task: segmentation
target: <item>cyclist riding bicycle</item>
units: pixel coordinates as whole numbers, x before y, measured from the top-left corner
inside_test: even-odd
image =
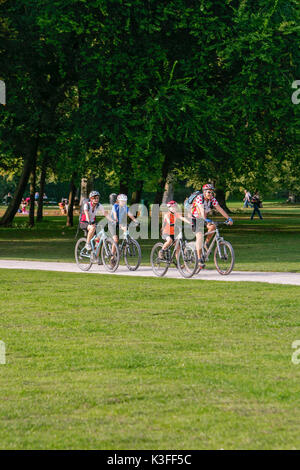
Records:
[[[111,213],[111,219],[116,223],[113,238],[113,240],[117,243],[119,242],[119,238],[117,234],[120,227],[124,231],[126,230],[127,222],[127,216],[138,225],[140,224],[137,220],[129,210],[127,203],[127,196],[124,194],[119,194],[117,197],[116,202],[113,206]],[[113,252],[114,254],[115,247],[113,247]]]
[[[86,202],[83,207],[83,211],[80,220],[80,228],[87,231],[87,241],[85,247],[87,251],[91,251],[91,244],[90,242],[93,237],[95,233],[96,227],[96,215],[100,214],[111,220],[108,212],[104,210],[103,205],[99,203],[100,195],[98,191],[92,191],[89,195],[89,201]]]
[[[208,234],[204,245],[204,249],[207,250],[208,248],[209,242],[212,237],[216,227],[207,216],[213,208],[217,210],[226,220],[229,225],[233,225],[233,220],[229,217],[225,210],[220,206],[218,202],[214,196],[215,189],[212,184],[205,184],[202,188],[203,193],[199,194],[193,201],[191,213],[192,213],[192,229],[196,235],[196,247],[198,258],[200,263],[204,263],[201,255],[201,251],[203,244],[203,232],[202,228],[203,224],[203,219],[207,226]],[[209,232],[213,232],[210,235]]]
[[[164,216],[163,220],[162,229],[162,239],[166,240],[162,248],[159,253],[159,258],[164,259],[166,250],[171,246],[174,241],[175,237],[175,223],[177,219],[179,219],[191,225],[190,221],[177,212],[178,206],[176,202],[174,200],[167,202],[168,212]],[[176,260],[178,257],[179,245],[176,250]]]

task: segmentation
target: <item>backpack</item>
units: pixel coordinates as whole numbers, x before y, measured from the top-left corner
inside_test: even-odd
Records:
[[[85,204],[89,204],[89,198],[84,198],[82,201],[82,202],[80,206],[79,222],[80,224],[82,217],[82,216],[84,212],[84,206]]]
[[[198,190],[194,192],[193,192],[189,197],[185,199],[184,204],[185,209],[188,211],[190,211],[191,210],[194,199],[200,194],[202,193],[200,192],[202,191]]]

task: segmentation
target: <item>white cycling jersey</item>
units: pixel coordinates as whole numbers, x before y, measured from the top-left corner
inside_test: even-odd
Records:
[[[90,202],[86,202],[83,207],[83,211],[81,219],[81,222],[85,222],[87,221],[86,218],[85,211],[87,211],[89,216],[89,221],[93,223],[95,220],[97,214],[104,215],[104,208],[102,204],[98,203],[94,209],[93,209],[92,205]]]

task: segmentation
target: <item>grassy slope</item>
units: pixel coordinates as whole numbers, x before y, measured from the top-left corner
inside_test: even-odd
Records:
[[[143,278],[139,279],[61,273],[0,270],[0,281],[2,286],[0,339],[6,342],[8,363],[0,366],[1,400],[0,448],[35,448],[164,449],[241,448],[264,449],[284,449],[299,448],[300,397],[299,392],[300,366],[291,364],[292,342],[300,337],[300,323],[299,319],[300,291],[298,287],[262,284],[229,283],[224,290],[224,283]]]
[[[231,228],[224,228],[223,233],[225,238],[232,242],[236,255],[236,270],[279,271],[289,271],[300,272],[300,252],[299,248],[300,232],[300,207],[265,203],[263,211],[264,221],[257,220],[250,221],[251,210],[240,211],[233,214],[235,225]],[[65,218],[58,216],[47,216],[44,221],[33,229],[27,229],[25,219],[20,216],[16,218],[16,227],[8,229],[0,228],[0,258],[5,259],[15,259],[53,261],[63,261],[74,262],[73,254],[75,241],[74,237],[76,230],[64,227]],[[149,264],[149,260],[151,248],[157,240],[141,240],[143,259],[143,264]],[[232,203],[231,207],[235,212],[240,207],[240,203]],[[213,264],[209,263],[208,267],[213,268]]]

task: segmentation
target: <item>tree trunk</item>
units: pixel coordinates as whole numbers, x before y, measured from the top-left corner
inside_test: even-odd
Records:
[[[94,178],[83,177],[81,180],[81,187],[80,206],[82,203],[83,199],[87,199],[89,197],[89,193],[92,191],[94,182],[93,179]]]
[[[165,204],[169,201],[174,199],[174,177],[172,173],[170,171],[167,176],[165,186],[163,195],[162,199],[162,203]]]
[[[29,227],[33,227],[34,225],[34,216],[35,202],[36,182],[36,158],[34,158],[33,166],[30,177],[30,199],[29,218]]]
[[[129,189],[129,187],[128,180],[120,181],[119,189],[119,193],[126,194],[127,196]]]
[[[39,189],[39,194],[38,205],[36,221],[38,222],[42,221],[43,217],[43,197],[45,188],[45,184],[47,168],[47,161],[46,157],[44,157],[42,163],[40,180]]]
[[[216,198],[221,207],[229,214],[231,214],[232,213],[230,209],[228,207],[226,203],[225,189],[220,187],[216,189]]]
[[[70,185],[70,189],[68,203],[67,222],[66,226],[73,227],[74,223],[73,222],[73,211],[74,201],[76,193],[76,188],[74,180],[75,180],[75,174],[73,173],[71,178]]]
[[[19,207],[25,190],[28,182],[29,176],[33,166],[34,156],[32,149],[28,149],[28,155],[24,158],[24,162],[22,172],[17,187],[15,191],[12,199],[6,211],[2,217],[0,221],[0,226],[6,227],[11,226],[14,217],[17,212]]]
[[[139,182],[138,180],[136,187],[138,188],[132,193],[131,200],[131,204],[135,204],[140,202],[141,200],[141,198],[143,187],[144,182],[141,179]]]
[[[155,197],[154,203],[161,205],[163,196],[167,178],[169,171],[170,161],[167,155],[166,155],[163,163],[161,177],[158,182],[158,188]]]

